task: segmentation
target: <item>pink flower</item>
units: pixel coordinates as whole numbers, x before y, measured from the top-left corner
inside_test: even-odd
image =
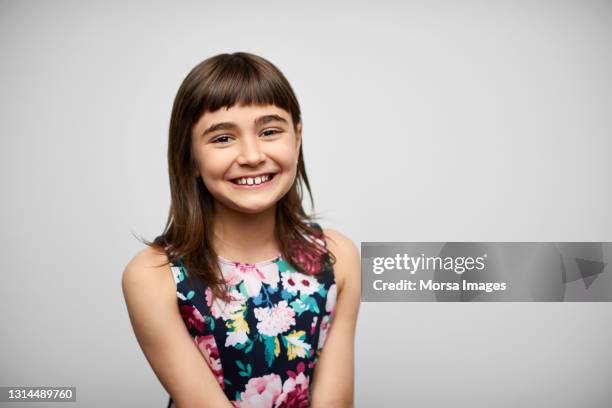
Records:
[[[241,393],[241,408],[268,408],[273,407],[282,391],[282,382],[280,376],[276,374],[269,374],[264,376],[250,379],[247,384],[244,392]]]
[[[207,287],[205,294],[206,301],[211,313],[215,319],[222,317],[226,321],[234,318],[231,316],[241,309],[247,299],[240,292],[234,291],[229,292],[230,301],[226,302],[219,298],[215,298],[213,302],[213,294],[211,288]]]
[[[191,305],[182,305],[180,308],[181,315],[188,329],[195,327],[200,333],[204,333],[204,320],[198,309]]]
[[[223,372],[219,353],[214,336],[212,335],[207,335],[205,336],[196,336],[194,340],[199,349],[216,378],[222,389],[225,388]]]
[[[271,308],[267,307],[258,307],[254,309],[254,314],[258,321],[257,328],[261,334],[274,337],[288,330],[291,326],[295,324],[295,311],[287,305],[287,301],[283,300]]]
[[[280,279],[277,263],[273,262],[256,266],[252,264],[245,264],[236,262],[231,265],[223,264],[221,268],[225,280],[228,285],[237,285],[243,282],[248,296],[253,297],[257,296],[260,292],[262,283],[266,283],[275,289]]]
[[[309,390],[309,377],[304,374],[304,365],[302,362],[298,364],[297,371],[299,372],[288,371],[289,378],[284,383],[282,387],[282,393],[274,405],[275,408],[306,408],[310,407],[308,394]]]
[[[314,335],[316,329],[316,325],[318,321],[318,316],[315,315],[311,323],[310,335]]]
[[[322,320],[321,322],[319,335],[319,339],[317,349],[321,349],[322,348],[324,344],[329,330],[331,326],[330,317],[329,315],[325,315]]]

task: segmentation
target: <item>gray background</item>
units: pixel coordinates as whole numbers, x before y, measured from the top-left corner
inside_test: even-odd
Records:
[[[122,297],[119,278],[126,263],[142,246],[130,233],[151,239],[161,232],[169,204],[166,159],[167,130],[172,99],[188,70],[205,58],[221,52],[251,51],[272,61],[288,76],[303,108],[305,157],[322,223],[343,232],[358,245],[361,241],[612,241],[612,196],[610,192],[612,108],[612,5],[611,1],[425,2],[229,2],[154,3],[0,1],[0,67],[2,219],[0,385],[77,385],[77,406],[164,406],[167,397],[135,341]],[[612,403],[611,304],[605,303],[364,303],[361,307],[356,343],[356,406],[471,407],[609,407]]]

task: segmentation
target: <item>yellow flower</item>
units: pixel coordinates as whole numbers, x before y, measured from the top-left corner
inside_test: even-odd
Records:
[[[305,331],[302,330],[298,331],[294,331],[285,336],[284,335],[287,345],[288,360],[292,360],[298,357],[303,358],[307,357],[307,351],[310,350],[311,346],[304,342],[305,335]]]
[[[233,330],[233,331],[238,332],[240,331],[244,332],[249,333],[249,328],[248,324],[244,318],[245,317],[241,314],[234,314],[234,319],[230,325]]]

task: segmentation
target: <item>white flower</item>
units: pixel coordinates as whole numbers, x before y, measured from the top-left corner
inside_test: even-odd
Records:
[[[228,331],[225,343],[225,347],[234,346],[237,344],[242,344],[248,341],[248,337],[245,331]]]
[[[293,309],[287,305],[287,303],[284,299],[270,309],[269,307],[259,307],[254,309],[255,316],[259,322],[257,324],[257,328],[261,334],[274,337],[288,330],[291,326],[295,324],[295,313]]]
[[[328,291],[326,302],[326,311],[331,313],[334,309],[336,304],[337,290],[336,283],[332,284]]]
[[[215,298],[212,302],[212,291],[209,286],[205,292],[206,301],[214,318],[222,317],[226,321],[234,318],[233,315],[240,310],[247,300],[239,291],[231,291],[229,294],[232,300],[230,302],[226,302],[219,298]]]
[[[282,285],[286,291],[293,294],[297,294],[299,290],[299,287],[297,281],[297,277],[295,277],[296,273],[292,272],[283,272],[281,273],[282,279],[281,277]]]
[[[282,278],[281,278],[283,287],[290,293],[295,294],[299,291],[301,295],[311,295],[317,291],[319,287],[319,283],[315,277],[298,272],[292,272],[286,271],[281,274]]]

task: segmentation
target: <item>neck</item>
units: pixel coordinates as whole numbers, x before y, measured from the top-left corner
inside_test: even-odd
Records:
[[[217,202],[215,206],[215,213],[213,225],[213,244],[217,254],[227,259],[241,262],[254,263],[273,258],[278,255],[280,251],[274,235],[275,215],[276,210],[274,206],[269,209],[257,214],[242,213],[231,209]]]

